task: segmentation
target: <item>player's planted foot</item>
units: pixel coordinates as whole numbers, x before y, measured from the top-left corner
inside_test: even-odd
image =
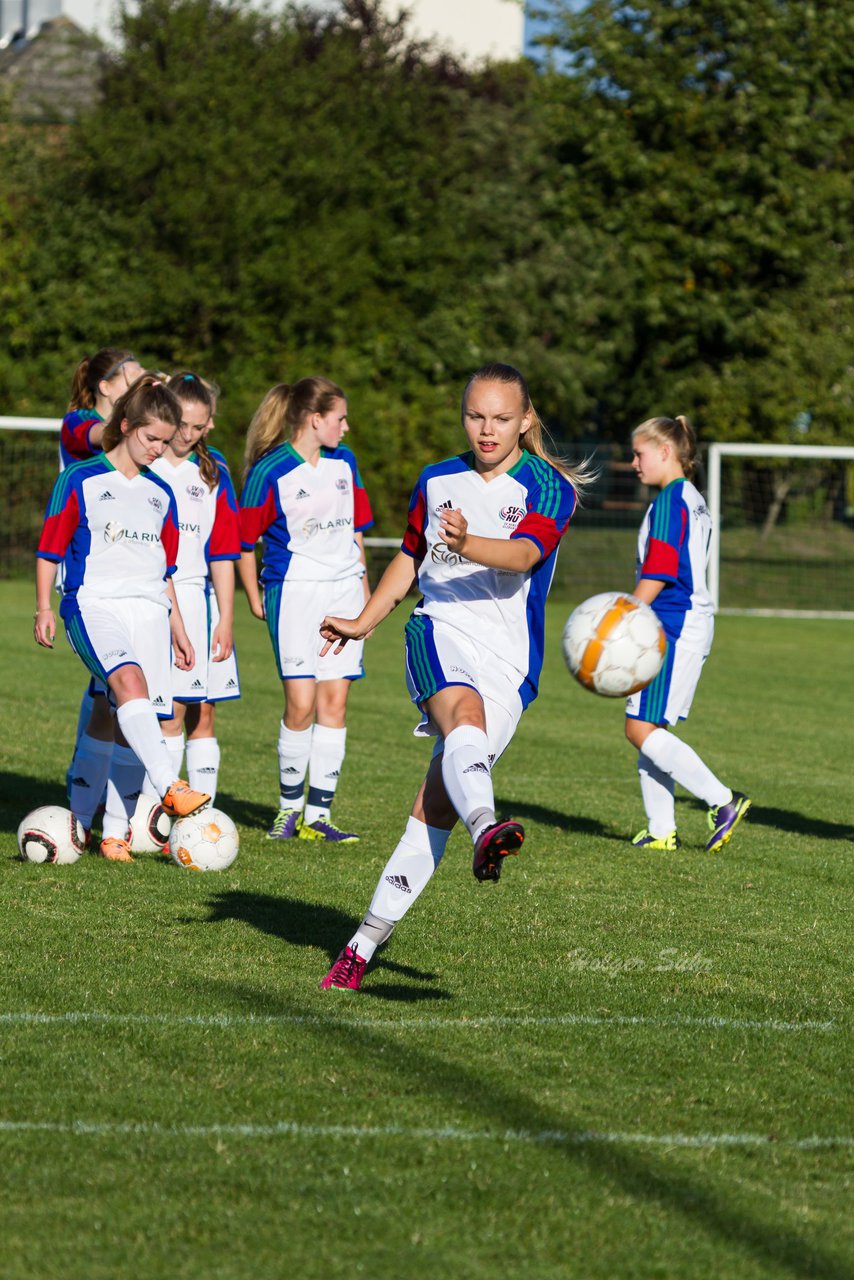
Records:
[[[179,779],[171,785],[163,797],[161,803],[168,815],[174,818],[187,817],[208,806],[211,801],[210,795],[190,788],[187,782]]]
[[[280,809],[277,813],[270,828],[266,834],[266,839],[277,840],[282,840],[294,838],[298,835],[302,817],[302,811],[293,809]]]
[[[664,851],[673,852],[682,849],[682,841],[675,830],[664,837],[655,837],[648,829],[644,829],[635,836],[631,842],[633,846],[654,851]]]
[[[708,824],[712,834],[706,846],[707,853],[717,851],[730,841],[737,825],[746,814],[751,806],[751,801],[744,793],[733,792],[731,800],[723,805],[710,809],[708,815]]]
[[[334,964],[319,984],[321,989],[357,990],[360,986],[365,972],[367,961],[359,955],[356,950],[347,945],[339,954]]]
[[[129,863],[134,861],[129,844],[126,840],[113,837],[107,837],[101,840],[99,851],[100,856],[111,861]]]
[[[350,844],[358,842],[360,838],[357,834],[343,832],[327,819],[318,819],[311,823],[302,822],[299,827],[298,839]]]
[[[476,840],[472,870],[477,881],[499,881],[503,859],[507,856],[518,854],[524,839],[524,828],[515,821],[504,820],[485,828]]]

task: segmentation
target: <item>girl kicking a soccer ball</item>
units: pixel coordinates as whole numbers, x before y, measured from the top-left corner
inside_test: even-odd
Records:
[[[341,652],[349,640],[362,641],[402,600],[416,580],[423,596],[406,626],[406,676],[410,694],[423,716],[414,733],[438,738],[427,774],[417,795],[406,830],[382,872],[367,914],[320,984],[322,988],[358,989],[374,952],[423,891],[438,866],[458,817],[465,824],[473,843],[473,874],[478,881],[498,881],[505,856],[518,853],[525,835],[520,823],[496,818],[491,768],[510,742],[523,711],[536,695],[543,654],[544,608],[559,544],[573,513],[586,469],[573,473],[544,449],[542,424],[534,411],[524,377],[513,367],[498,363],[479,368],[466,386],[462,401],[462,421],[470,451],[426,468],[414,488],[404,542],[365,608],[357,618],[325,617],[321,629],[323,651]]]
[[[667,636],[667,652],[660,672],[649,686],[627,699],[626,738],[638,751],[638,771],[648,826],[631,841],[636,847],[673,852],[681,847],[675,820],[674,787],[675,782],[708,804],[711,835],[705,848],[711,852],[723,848],[750,807],[751,800],[720,782],[692,748],[667,730],[688,716],[704,663],[710,651],[714,627],[714,606],[706,583],[712,522],[703,498],[692,482],[697,463],[697,440],[688,418],[655,417],[644,422],[632,433],[633,468],[641,483],[661,490],[645,515],[638,538],[637,582],[632,593],[653,608]]]
[[[102,437],[103,453],[64,469],[53,488],[37,553],[34,635],[38,644],[53,649],[57,621],[50,601],[58,563],[64,563],[64,584],[61,612],[69,642],[94,677],[108,687],[117,722],[116,745],[112,754],[100,854],[111,861],[132,862],[128,839],[129,826],[146,770],[168,814],[185,817],[208,804],[211,797],[176,780],[157,717],[172,715],[171,650],[179,667],[190,668],[194,659],[169,577],[175,570],[179,536],[176,503],[169,487],[149,469],[181,423],[181,407],[172,392],[152,375],[143,375],[117,400]]]

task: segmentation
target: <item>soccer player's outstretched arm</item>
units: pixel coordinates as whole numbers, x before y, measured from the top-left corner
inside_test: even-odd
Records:
[[[403,600],[415,581],[417,570],[417,560],[402,550],[392,560],[361,614],[355,619],[325,617],[319,632],[325,642],[320,653],[325,655],[335,644],[335,652],[340,652],[349,639],[359,640],[367,636]]]

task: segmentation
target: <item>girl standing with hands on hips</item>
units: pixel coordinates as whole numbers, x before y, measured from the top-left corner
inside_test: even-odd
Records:
[[[402,600],[416,580],[423,595],[406,626],[406,677],[411,697],[422,715],[415,735],[437,737],[432,759],[403,835],[382,872],[367,914],[320,984],[323,988],[358,990],[370,959],[427,885],[443,855],[456,820],[464,822],[473,843],[473,874],[478,881],[498,881],[504,857],[518,853],[525,835],[520,823],[496,818],[491,769],[512,738],[523,711],[536,696],[543,655],[545,601],[552,579],[558,545],[569,523],[586,476],[585,467],[573,472],[545,450],[542,425],[533,407],[525,380],[514,367],[498,363],[485,366],[472,375],[462,397],[462,422],[470,451],[426,468],[414,488],[403,544],[362,613],[354,619],[331,615],[322,622],[323,652],[345,653],[349,641],[361,642]]]
[[[103,453],[64,469],[53,488],[37,553],[35,639],[42,647],[53,648],[57,621],[50,602],[58,562],[65,566],[61,613],[71,646],[95,678],[107,686],[118,724],[109,775],[100,855],[112,861],[132,862],[128,839],[129,826],[146,770],[167,812],[174,817],[189,815],[209,803],[210,797],[176,778],[157,718],[172,715],[171,660],[173,646],[177,665],[187,670],[195,660],[169,578],[175,570],[179,538],[177,508],[170,488],[149,469],[180,425],[182,409],[172,392],[152,375],[142,375],[117,401],[102,436]]]
[[[728,842],[752,803],[744,794],[732,791],[713,774],[693,749],[667,730],[687,717],[713,637],[715,608],[706,583],[711,535],[711,516],[701,494],[692,482],[697,462],[697,440],[688,418],[653,417],[643,423],[632,433],[633,467],[641,483],[661,490],[644,517],[638,540],[637,581],[632,593],[653,608],[667,636],[667,651],[661,671],[649,686],[627,699],[626,738],[638,751],[638,771],[648,826],[631,841],[636,847],[673,852],[681,847],[675,820],[674,787],[677,783],[709,805],[708,821],[711,834],[705,849],[716,852]]]
[[[339,387],[323,377],[305,377],[292,385],[280,384],[268,392],[250,423],[245,454],[246,476],[241,502],[242,554],[239,569],[252,614],[267,621],[284,693],[284,713],[278,740],[280,787],[279,808],[267,836],[273,840],[300,839],[351,844],[359,837],[332,824],[330,812],[345,754],[347,700],[352,682],[363,675],[361,642],[342,652],[320,654],[319,625],[327,613],[356,616],[369,598],[362,532],[374,522],[354,454],[341,443],[348,430],[346,397]],[[254,548],[261,537],[264,542],[261,598]]]

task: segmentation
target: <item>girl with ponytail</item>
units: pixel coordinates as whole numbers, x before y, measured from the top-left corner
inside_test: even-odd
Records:
[[[354,454],[341,443],[349,430],[346,399],[340,387],[323,377],[305,377],[292,385],[278,384],[266,394],[252,420],[247,437],[245,484],[241,500],[242,555],[239,569],[253,615],[267,621],[284,693],[284,711],[277,745],[280,776],[279,807],[267,837],[273,839],[300,839],[351,844],[359,837],[332,824],[330,813],[345,754],[347,700],[352,683],[363,676],[361,642],[346,653],[320,655],[319,623],[328,612],[358,615],[369,597],[362,532],[374,522]],[[264,546],[261,600],[254,546],[263,537]]]
[[[708,805],[709,838],[705,849],[711,853],[725,846],[752,802],[720,781],[691,747],[667,730],[687,718],[703,666],[712,646],[715,609],[706,583],[712,526],[709,510],[693,481],[697,466],[697,440],[691,423],[683,416],[648,418],[632,435],[633,467],[642,484],[661,490],[647,512],[640,529],[634,595],[653,608],[665,632],[668,646],[661,672],[649,686],[627,699],[626,738],[638,751],[638,771],[648,826],[633,839],[634,846],[657,851],[674,851],[682,847],[675,820],[674,789],[676,782]]]

